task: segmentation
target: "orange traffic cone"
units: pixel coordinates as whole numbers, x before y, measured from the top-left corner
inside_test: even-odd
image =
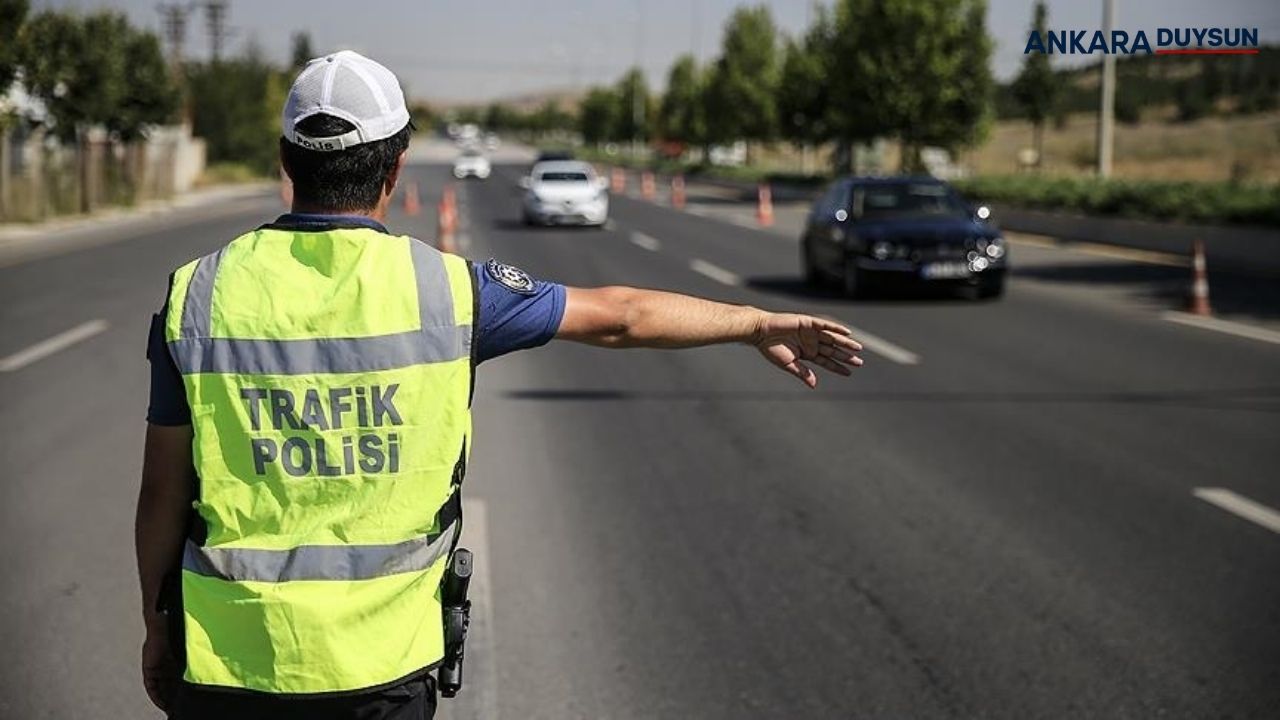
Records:
[[[682,175],[675,175],[671,181],[671,205],[677,209],[683,209],[686,203],[685,188],[685,182]]]
[[[758,187],[758,196],[757,219],[760,225],[765,227],[772,226],[774,219],[770,185],[766,183],[761,183]]]
[[[625,191],[626,183],[626,178],[625,173],[621,168],[615,167],[611,169],[611,193],[620,194]]]
[[[437,245],[438,249],[444,252],[453,252],[453,227],[452,210],[449,206],[446,198],[442,197],[437,209]]]
[[[649,171],[644,171],[641,177],[641,191],[643,199],[652,201],[656,195],[655,181],[653,173]]]
[[[417,182],[408,182],[405,187],[404,196],[404,211],[407,216],[417,216],[421,211],[421,204],[419,195]]]
[[[443,191],[437,207],[437,247],[444,252],[456,252],[456,247],[454,240],[458,222],[456,194],[452,185],[446,185]]]
[[[448,209],[449,227],[449,231],[451,234],[455,231],[457,226],[457,209],[456,194],[453,185],[446,185],[443,191],[442,201]]]
[[[1209,296],[1209,285],[1207,275],[1207,268],[1204,245],[1200,239],[1195,239],[1192,245],[1193,280],[1188,305],[1188,311],[1194,315],[1208,316],[1212,314]]]

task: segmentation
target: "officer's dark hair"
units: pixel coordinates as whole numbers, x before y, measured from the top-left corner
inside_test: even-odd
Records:
[[[379,202],[383,185],[394,168],[397,159],[408,147],[412,128],[407,126],[391,137],[338,151],[324,152],[307,149],[281,138],[280,142],[282,163],[293,184],[294,203],[308,208],[348,212],[374,209]],[[302,120],[295,129],[310,137],[331,137],[341,135],[356,129],[349,121],[330,115],[318,114]]]

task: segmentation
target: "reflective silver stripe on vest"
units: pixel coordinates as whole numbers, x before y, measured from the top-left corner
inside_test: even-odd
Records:
[[[427,569],[448,554],[459,526],[455,520],[441,533],[390,545],[303,546],[287,550],[201,547],[188,540],[184,551],[183,569],[197,574],[235,582],[247,581],[276,582],[311,580],[356,581]]]
[[[213,290],[216,273],[225,252],[225,247],[216,252],[199,259],[190,279],[184,301],[180,325],[180,337],[206,337],[210,334]]]
[[[454,319],[452,290],[442,254],[424,243],[410,238],[410,253],[414,264],[421,326],[419,330],[385,335],[353,338],[262,339],[210,337],[214,281],[225,250],[200,258],[188,286],[181,322],[179,339],[167,343],[180,373],[303,374],[368,372],[393,369],[421,364],[450,361],[468,357],[471,351],[472,331],[470,326],[457,326]]]
[[[471,326],[430,327],[419,331],[361,338],[325,338],[290,340],[265,340],[222,338],[193,338],[171,341],[168,345],[179,371],[184,374],[207,373],[278,374],[287,375],[327,373],[370,372],[459,359],[470,355]]]
[[[445,264],[440,252],[424,243],[415,239],[410,239],[410,250],[415,269],[420,315],[420,327],[424,329],[435,327],[451,327],[455,325],[452,290]]]

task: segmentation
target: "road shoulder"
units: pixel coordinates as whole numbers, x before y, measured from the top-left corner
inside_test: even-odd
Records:
[[[89,215],[54,219],[43,223],[17,223],[0,225],[0,268],[128,239],[140,231],[207,219],[261,204],[274,198],[278,188],[278,183],[265,182],[239,185],[218,186],[186,194],[168,201],[148,203],[132,208],[111,208]]]

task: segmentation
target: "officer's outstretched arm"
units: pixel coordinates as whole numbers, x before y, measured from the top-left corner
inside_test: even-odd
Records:
[[[731,305],[679,294],[627,287],[567,288],[565,313],[556,337],[603,347],[687,348],[714,344],[739,342],[752,345],[771,363],[799,379],[811,388],[816,387],[817,377],[807,363],[812,363],[839,375],[849,375],[852,367],[862,366],[861,345],[853,339],[851,331],[840,324],[812,316],[769,312],[748,306]]]

